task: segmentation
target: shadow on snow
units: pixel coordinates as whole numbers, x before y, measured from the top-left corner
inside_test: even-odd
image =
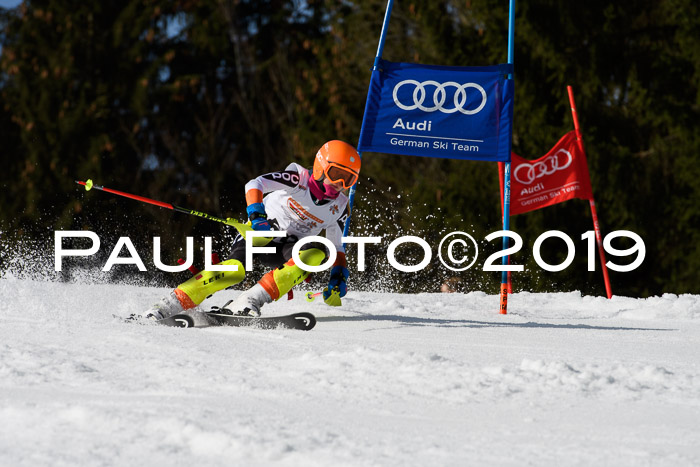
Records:
[[[385,321],[399,323],[412,326],[464,327],[476,328],[487,327],[543,328],[562,329],[578,329],[611,331],[678,331],[674,329],[630,327],[597,326],[582,324],[560,324],[529,322],[521,323],[515,323],[491,322],[459,319],[457,320],[413,317],[390,315],[361,315],[359,316],[339,316],[317,317],[317,322],[335,322],[348,321],[352,322],[369,321]]]

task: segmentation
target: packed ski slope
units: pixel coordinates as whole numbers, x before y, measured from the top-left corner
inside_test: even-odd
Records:
[[[577,293],[539,294],[519,293],[511,297],[509,316],[497,315],[498,298],[481,293],[408,295],[350,292],[343,307],[335,310],[318,301],[308,305],[299,292],[295,300],[276,302],[263,310],[268,314],[308,310],[320,317],[317,327],[311,332],[236,328],[183,329],[126,324],[112,318],[112,313],[124,316],[148,306],[168,290],[121,285],[68,284],[4,278],[0,286],[0,465],[297,465],[302,466],[507,465],[612,465],[621,466],[700,465],[700,297],[667,295],[648,299],[584,297]],[[207,302],[218,305],[240,292],[226,290]]]

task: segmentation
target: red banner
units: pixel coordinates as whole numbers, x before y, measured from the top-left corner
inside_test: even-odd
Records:
[[[571,131],[562,137],[559,141],[547,154],[536,160],[530,161],[512,153],[511,170],[511,195],[510,214],[515,215],[546,207],[574,198],[593,200],[586,157],[577,142],[575,131]],[[501,196],[503,196],[504,163],[499,163],[499,173],[501,185]]]

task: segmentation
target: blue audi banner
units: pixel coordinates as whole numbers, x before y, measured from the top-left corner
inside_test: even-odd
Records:
[[[509,162],[510,158],[510,147],[513,107],[513,79],[506,79],[512,71],[512,65],[507,64],[484,67],[452,67],[390,62],[382,60],[372,75],[358,149],[364,151],[443,158]]]

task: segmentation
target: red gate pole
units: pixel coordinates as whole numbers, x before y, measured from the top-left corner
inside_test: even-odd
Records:
[[[598,248],[600,260],[602,268],[606,291],[607,298],[610,299],[612,296],[611,288],[610,284],[601,234],[593,195],[589,201],[595,233],[596,241]],[[567,85],[567,89],[572,113],[577,142],[582,153],[585,157],[585,152],[576,109],[572,87]]]

